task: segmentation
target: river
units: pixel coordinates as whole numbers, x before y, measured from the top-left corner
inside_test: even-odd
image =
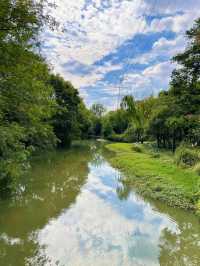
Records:
[[[140,197],[134,192],[134,188],[124,187],[120,181],[121,173],[109,164],[108,159],[112,154],[105,152],[101,145],[92,142],[87,144],[73,147],[70,151],[56,151],[44,154],[34,159],[31,171],[26,175],[18,186],[18,190],[15,196],[0,202],[0,266],[21,266],[25,265],[36,266],[117,266],[139,266],[174,265],[181,266],[200,265],[200,224],[197,218],[191,213],[178,209],[168,207],[164,204]]]

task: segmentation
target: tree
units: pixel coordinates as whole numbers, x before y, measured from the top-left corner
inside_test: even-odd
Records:
[[[92,121],[93,125],[93,130],[92,128],[93,136],[97,137],[102,135],[102,128],[103,126],[102,121],[102,117],[103,115],[106,111],[105,107],[101,104],[100,103],[96,103],[91,106],[90,110],[93,115]]]
[[[128,127],[129,121],[126,111],[122,109],[119,109],[115,111],[110,111],[107,115],[114,133],[119,134],[121,134],[125,132]]]
[[[107,116],[103,117],[102,122],[102,133],[105,138],[106,138],[112,135],[113,134],[113,130],[112,125],[110,121],[108,114]]]
[[[34,149],[38,149],[54,145],[56,140],[50,122],[51,118],[54,112],[55,101],[53,97],[53,91],[49,83],[49,69],[43,59],[33,52],[38,46],[38,34],[44,25],[50,21],[50,17],[44,14],[44,6],[47,1],[35,1],[29,0],[25,1],[19,0],[14,1],[8,0],[0,1],[0,137],[0,190],[4,190],[13,186],[17,178],[19,178],[25,169],[29,167],[28,157]]]
[[[78,120],[80,131],[80,135],[81,139],[87,139],[92,137],[93,133],[93,116],[92,112],[88,109],[86,107],[82,99],[80,99],[80,103],[78,109]]]
[[[175,96],[175,103],[177,106],[180,113],[185,115],[190,114],[200,114],[199,104],[200,106],[200,84],[199,80],[200,76],[200,45],[199,41],[200,25],[200,18],[195,23],[192,29],[186,32],[186,34],[189,40],[189,44],[185,51],[175,56],[173,59],[176,62],[180,65],[180,68],[175,70],[172,74],[171,87],[169,91],[171,95]]]
[[[177,55],[172,59],[180,65],[180,67],[174,70],[172,74],[169,91],[159,95],[157,103],[150,119],[149,131],[153,136],[157,138],[158,147],[166,147],[166,145],[174,151],[177,145],[182,141],[188,141],[194,144],[198,144],[198,135],[200,107],[200,84],[199,80],[200,76],[200,45],[199,41],[200,25],[200,18],[195,23],[193,28],[186,33],[189,40],[189,44],[184,52]]]
[[[69,147],[72,141],[76,136],[80,134],[79,128],[78,117],[78,110],[80,102],[80,97],[79,99],[78,91],[74,88],[70,82],[66,81],[58,75],[51,75],[51,79],[50,83],[54,89],[56,102],[57,104],[57,109],[56,113],[53,118],[53,125],[55,134],[59,141],[59,146],[64,147]]]
[[[135,128],[134,129],[134,131],[137,137],[137,141],[139,142],[143,142],[144,126],[144,116],[140,109],[136,104],[134,98],[131,96],[125,96],[122,100],[121,104],[121,108],[125,110],[126,110],[127,114],[129,118],[131,127]]]
[[[102,116],[106,111],[105,107],[101,104],[99,103],[95,103],[97,104],[93,104],[91,108],[91,110],[94,114],[96,117],[101,118]]]

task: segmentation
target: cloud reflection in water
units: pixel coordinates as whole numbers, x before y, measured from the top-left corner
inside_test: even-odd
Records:
[[[42,261],[41,265],[98,266],[145,265],[152,266],[159,265],[159,241],[162,231],[166,229],[176,234],[180,233],[177,226],[167,215],[161,214],[152,209],[152,206],[133,193],[131,193],[126,200],[120,200],[117,194],[117,189],[119,185],[118,178],[120,174],[106,162],[102,161],[100,165],[89,163],[89,170],[88,181],[83,187],[76,201],[70,208],[65,210],[58,218],[52,220],[42,229],[37,232],[34,237],[39,246],[38,253],[28,262],[32,265],[37,262]]]

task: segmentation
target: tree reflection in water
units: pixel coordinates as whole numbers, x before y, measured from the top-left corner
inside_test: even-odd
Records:
[[[149,200],[148,198],[148,202],[150,202],[158,212],[168,215],[173,222],[174,220],[177,224],[178,231],[174,232],[166,228],[162,231],[160,238],[159,244],[160,250],[159,262],[161,266],[196,266],[200,265],[200,223],[197,217],[191,213],[180,209],[169,207],[162,203],[157,201]],[[126,183],[121,182],[121,186],[117,187],[117,193],[120,199],[127,199],[131,191],[133,191],[133,187]]]
[[[15,197],[8,199],[0,204],[0,265],[24,265],[24,253],[28,257],[33,255],[33,251],[37,252],[37,244],[32,241],[36,232],[42,228],[52,219],[56,219],[66,208],[70,208],[71,205],[75,203],[76,199],[79,194],[82,187],[86,182],[88,174],[88,162],[91,160],[92,156],[91,152],[88,146],[83,147],[76,147],[68,151],[56,151],[47,153],[39,157],[34,159],[32,169],[28,175],[24,177],[24,182],[19,185],[19,192]],[[19,245],[13,245],[13,243],[19,240]],[[21,256],[16,255],[21,253]]]

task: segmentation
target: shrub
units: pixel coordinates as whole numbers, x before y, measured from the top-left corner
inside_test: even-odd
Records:
[[[128,127],[124,134],[125,139],[126,137],[127,142],[137,142],[137,137],[135,127],[132,125]]]
[[[197,151],[191,148],[185,146],[181,146],[176,150],[175,155],[175,161],[178,165],[187,166],[193,166],[199,162],[200,160],[200,156]]]
[[[196,212],[199,217],[200,215],[200,201],[199,199],[196,205]]]
[[[152,158],[160,158],[160,154],[158,153],[156,153],[152,155]]]
[[[124,134],[113,134],[115,133],[112,134],[106,138],[108,139],[108,140],[116,142],[126,142],[124,136]]]
[[[141,147],[140,147],[137,145],[133,145],[132,148],[133,151],[141,153],[142,151]]]
[[[200,162],[196,164],[194,168],[194,170],[200,177]]]

